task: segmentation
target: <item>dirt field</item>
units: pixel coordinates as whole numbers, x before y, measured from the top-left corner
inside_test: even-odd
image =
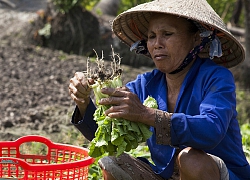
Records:
[[[0,94],[0,140],[14,140],[21,136],[32,134],[42,135],[49,138],[55,142],[59,142],[70,143],[69,132],[77,132],[71,124],[70,121],[71,114],[74,108],[74,103],[70,98],[68,94],[68,89],[69,79],[73,76],[76,71],[82,71],[86,70],[86,61],[87,57],[83,57],[75,55],[69,55],[61,52],[39,47],[32,46],[24,41],[25,33],[25,29],[29,26],[29,22],[34,20],[37,17],[36,10],[47,7],[45,1],[39,0],[12,0],[16,5],[15,9],[9,8],[0,3],[0,82],[1,87]],[[123,78],[125,83],[130,80],[135,78],[138,73],[148,69],[135,69],[128,66],[123,66],[124,72]]]

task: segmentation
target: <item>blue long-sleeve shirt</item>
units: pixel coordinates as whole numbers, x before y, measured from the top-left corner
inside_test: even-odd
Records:
[[[242,148],[242,143],[239,125],[237,120],[235,87],[234,78],[229,70],[221,66],[219,66],[209,59],[202,59],[198,58],[189,71],[184,80],[177,100],[175,109],[171,121],[171,145],[182,148],[187,147],[191,147],[203,150],[209,153],[219,157],[224,161],[230,173],[232,173],[242,180],[250,180],[250,167],[247,161]],[[142,103],[149,95],[156,99],[160,110],[168,111],[167,102],[167,84],[165,74],[156,69],[151,72],[139,75],[135,81],[129,82],[126,86],[134,93],[138,95]],[[160,145],[156,143],[155,128],[151,127],[153,133],[152,137],[148,139],[147,143],[150,150],[152,159],[155,165],[151,165],[155,172],[165,178],[169,178],[172,174],[175,149],[171,146],[167,145]],[[83,120],[76,125],[81,132],[86,136],[93,138],[96,127],[92,114],[96,108],[91,102]]]

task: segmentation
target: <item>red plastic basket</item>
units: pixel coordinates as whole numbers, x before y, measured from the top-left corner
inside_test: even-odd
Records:
[[[30,135],[19,138],[15,141],[10,141],[0,142],[0,179],[10,179],[33,180],[67,180],[71,179],[76,180],[88,180],[88,166],[94,162],[94,159],[88,155],[88,150],[85,148],[69,145],[64,144],[54,143],[50,140],[44,137],[35,135]],[[39,143],[47,147],[47,153],[40,155],[27,154],[20,152],[20,147],[24,144],[32,143],[34,142]]]

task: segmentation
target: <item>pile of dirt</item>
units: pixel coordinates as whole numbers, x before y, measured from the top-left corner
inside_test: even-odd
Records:
[[[1,87],[0,94],[0,141],[10,140],[14,140],[22,136],[31,134],[42,135],[49,138],[55,142],[61,142],[68,143],[69,133],[78,133],[70,122],[72,113],[74,109],[74,103],[68,95],[68,89],[69,81],[74,75],[75,71],[82,71],[86,70],[86,63],[87,57],[66,54],[60,51],[53,51],[50,49],[38,47],[29,44],[24,41],[24,29],[29,26],[29,21],[36,17],[36,13],[4,9],[0,9],[0,15],[4,18],[0,18],[0,25],[0,83]],[[130,80],[135,78],[137,74],[148,70],[148,68],[133,68],[129,66],[123,65],[124,74],[123,79],[125,83]]]

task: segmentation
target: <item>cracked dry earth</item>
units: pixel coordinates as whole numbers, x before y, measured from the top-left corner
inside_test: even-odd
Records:
[[[49,49],[33,46],[25,41],[25,29],[29,26],[29,22],[35,19],[37,15],[35,11],[46,6],[43,6],[31,9],[27,6],[28,10],[4,8],[0,6],[0,113],[0,141],[15,140],[22,136],[31,134],[40,135],[50,138],[53,142],[68,143],[74,144],[73,135],[79,132],[70,124],[71,115],[74,109],[74,103],[68,95],[68,87],[69,81],[76,71],[82,71],[86,70],[86,61],[87,57],[66,54],[60,51],[53,51]],[[135,78],[137,74],[149,70],[145,68],[136,69],[128,66],[122,65],[124,71],[123,76],[124,83]],[[31,2],[36,0],[28,1],[23,0],[23,2]]]

